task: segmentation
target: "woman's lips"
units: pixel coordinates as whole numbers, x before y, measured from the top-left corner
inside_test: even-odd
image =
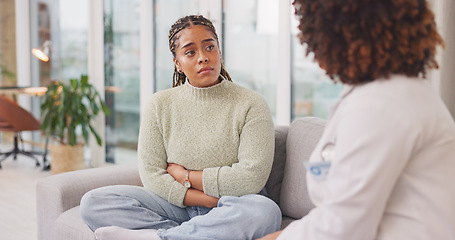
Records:
[[[202,68],[197,72],[200,73],[207,73],[211,71],[212,70],[214,69],[211,67],[204,67],[206,68]]]

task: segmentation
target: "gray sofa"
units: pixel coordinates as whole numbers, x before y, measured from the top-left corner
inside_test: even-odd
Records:
[[[89,190],[103,186],[121,184],[142,185],[135,165],[116,165],[114,166],[104,167],[82,170],[55,175],[40,179],[37,183],[37,208],[38,240],[95,240],[92,232],[83,222],[79,213],[79,204],[82,196]],[[283,228],[292,221],[300,218],[307,214],[313,207],[307,193],[305,176],[306,171],[303,166],[303,161],[307,161],[312,151],[319,139],[325,126],[325,121],[317,118],[307,117],[293,121],[289,126],[276,126],[276,143],[274,163],[271,174],[266,186],[270,198],[277,202],[283,212]]]

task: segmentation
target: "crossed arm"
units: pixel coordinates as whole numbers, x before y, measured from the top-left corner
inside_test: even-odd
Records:
[[[189,175],[189,180],[192,186],[186,193],[184,200],[184,206],[201,206],[211,208],[216,207],[219,199],[208,195],[204,193],[203,188],[202,175],[202,171],[191,171]],[[176,164],[170,163],[172,164],[168,164],[167,171],[175,180],[183,185],[186,176],[187,170],[183,166]]]
[[[189,180],[192,186],[187,192],[185,196],[184,203],[187,206],[202,206],[211,208],[216,207],[219,199],[205,194],[203,191],[202,171],[191,171],[189,175]],[[168,164],[167,171],[174,179],[183,185],[186,176],[187,170],[183,166],[176,164],[170,163],[172,164]],[[260,239],[263,240],[273,240],[277,238],[282,231],[278,231],[270,234]]]

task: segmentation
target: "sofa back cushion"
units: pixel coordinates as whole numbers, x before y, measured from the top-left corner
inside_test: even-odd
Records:
[[[325,126],[326,121],[315,117],[306,117],[295,120],[291,124],[287,135],[286,148],[286,164],[284,170],[284,175],[281,188],[280,200],[279,205],[282,211],[283,215],[297,219],[301,218],[307,214],[314,206],[311,201],[308,195],[306,183],[306,171],[303,164],[304,161],[308,161],[311,154],[321,136]]]
[[[266,184],[266,188],[269,199],[270,198],[276,202],[279,206],[280,199],[281,187],[283,179],[284,171],[286,160],[286,143],[289,126],[275,126],[275,148],[274,159],[272,168],[271,173],[268,180]]]

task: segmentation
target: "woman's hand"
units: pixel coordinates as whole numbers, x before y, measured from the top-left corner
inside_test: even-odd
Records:
[[[282,230],[275,232],[267,235],[257,240],[273,240],[277,239],[280,234],[281,234]]]
[[[201,206],[211,208],[217,207],[218,202],[219,198],[217,198],[207,195],[201,191],[194,189],[190,188],[187,192],[184,199],[184,205],[187,206]]]
[[[167,169],[167,171],[174,179],[182,184],[184,184],[183,183],[185,179],[187,170],[182,166],[174,163],[169,163]]]

